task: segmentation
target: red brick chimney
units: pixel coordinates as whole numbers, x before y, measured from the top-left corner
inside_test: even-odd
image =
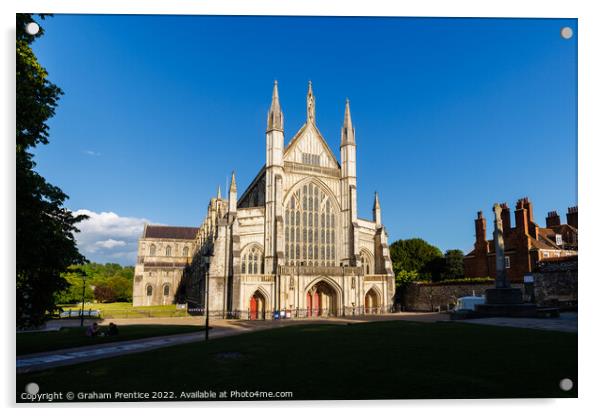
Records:
[[[524,207],[527,211],[527,219],[528,223],[532,223],[534,222],[533,211],[532,203],[530,201],[528,197],[524,197],[526,198],[523,198],[523,205]]]
[[[502,202],[501,206],[502,210],[501,215],[503,230],[504,235],[506,235],[510,232],[511,228],[510,210],[507,204]]]
[[[487,245],[486,230],[486,220],[483,216],[482,210],[477,213],[477,218],[475,221],[475,226],[476,238],[475,249],[482,248],[486,249]]]
[[[568,208],[568,212],[566,216],[567,218],[567,224],[570,225],[575,228],[578,229],[578,208],[579,207],[575,206],[574,207],[570,207]]]
[[[516,229],[519,234],[528,234],[529,225],[528,220],[528,212],[525,206],[525,199],[521,199],[516,203],[515,218],[515,223]]]
[[[560,226],[561,225],[561,221],[559,216],[557,212],[555,211],[551,211],[547,213],[546,222],[546,227],[549,228],[556,226]]]

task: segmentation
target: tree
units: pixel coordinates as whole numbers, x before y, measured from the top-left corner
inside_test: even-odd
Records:
[[[117,275],[108,281],[108,285],[114,293],[114,297],[116,302],[132,302],[132,282],[126,278],[122,276]]]
[[[405,240],[396,240],[390,247],[390,253],[393,264],[394,271],[396,276],[402,271],[410,272],[415,270],[421,277],[436,280],[440,278],[443,266],[443,253],[436,247],[419,238],[413,238]]]
[[[94,286],[94,296],[96,300],[102,303],[115,302],[116,298],[116,295],[112,287],[107,283],[101,283],[101,284]]]
[[[59,188],[50,184],[34,170],[35,164],[31,150],[41,144],[48,144],[49,130],[47,120],[53,116],[62,90],[47,79],[47,72],[39,63],[30,45],[44,33],[42,27],[36,35],[30,35],[24,30],[27,24],[34,21],[32,14],[17,14],[16,51],[16,261],[17,326],[21,327],[41,325],[47,312],[55,309],[56,293],[67,288],[69,284],[61,275],[71,264],[83,264],[86,260],[78,251],[74,237],[77,231],[76,224],[87,217],[74,215],[63,205],[68,196]]]
[[[464,277],[464,264],[463,266],[464,255],[463,251],[458,249],[454,249],[450,250],[447,250],[445,254],[445,265],[444,270],[442,276],[445,279],[459,279]]]
[[[55,300],[56,304],[75,304],[82,301],[84,280],[83,277],[86,276],[86,281],[85,302],[91,302],[94,298],[89,277],[82,266],[72,266],[61,276],[68,282],[68,287],[55,295]]]

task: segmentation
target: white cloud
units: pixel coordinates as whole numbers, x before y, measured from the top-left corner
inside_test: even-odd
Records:
[[[85,150],[84,153],[90,156],[101,156],[101,153],[90,150]]]
[[[117,247],[122,247],[126,245],[126,242],[121,240],[108,239],[108,240],[101,241],[97,241],[94,245],[102,248],[111,249]]]
[[[91,261],[103,263],[108,262],[116,262],[126,265],[134,265],[136,260],[138,240],[141,236],[145,223],[152,223],[148,220],[143,218],[129,217],[123,217],[113,212],[96,212],[85,209],[74,211],[74,215],[86,215],[90,217],[76,225],[80,232],[75,234],[80,252]]]

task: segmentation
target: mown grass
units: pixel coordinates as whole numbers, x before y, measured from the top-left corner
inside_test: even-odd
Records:
[[[86,327],[69,327],[63,328],[59,331],[28,332],[16,334],[16,351],[17,355],[21,355],[68,348],[80,347],[111,342],[123,341],[158,336],[194,332],[201,332],[201,326],[185,325],[123,325],[118,327],[119,333],[117,336],[99,336],[92,338],[85,335],[86,331]],[[99,325],[100,331],[106,333],[109,325]]]
[[[577,397],[577,335],[558,332],[454,323],[423,323],[390,321],[347,325],[311,325],[294,326],[166,348],[158,350],[17,376],[17,391],[21,393],[28,382],[38,383],[42,392],[88,392],[148,392],[157,391],[174,392],[174,397],[179,399],[182,392],[205,391],[291,391],[294,399],[389,399]],[[574,389],[566,393],[559,389],[559,380],[570,377],[575,383]]]
[[[175,304],[148,306],[138,306],[134,307],[131,303],[121,302],[113,303],[99,303],[85,304],[84,311],[93,310],[101,310],[101,317],[109,319],[122,318],[135,318],[158,317],[177,317],[188,316],[186,309],[177,309]],[[81,310],[81,306],[75,305],[62,305],[63,310],[67,311],[71,310],[77,313]]]

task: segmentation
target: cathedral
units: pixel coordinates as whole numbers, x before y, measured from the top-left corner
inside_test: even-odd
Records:
[[[378,195],[374,196],[373,215],[371,221],[357,216],[356,139],[348,99],[345,107],[340,143],[340,164],[316,125],[315,100],[310,81],[307,96],[306,121],[285,146],[284,118],[275,81],[268,115],[265,142],[265,163],[246,189],[240,193],[233,172],[227,195],[223,198],[220,191],[209,202],[206,216],[200,227],[146,226],[139,241],[134,283],[134,306],[187,303],[189,310],[213,316],[249,319],[268,319],[276,316],[297,317],[332,316],[386,312],[391,309],[395,285],[386,232],[381,220],[381,210]]]

